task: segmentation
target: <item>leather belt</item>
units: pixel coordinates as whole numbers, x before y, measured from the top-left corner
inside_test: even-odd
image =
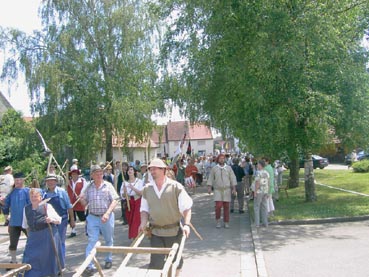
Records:
[[[180,223],[178,222],[176,223],[171,224],[160,226],[161,225],[150,224],[150,227],[153,229],[169,229],[180,226]]]
[[[91,215],[98,217],[102,217],[104,215],[102,214],[100,215],[92,213],[88,213]]]

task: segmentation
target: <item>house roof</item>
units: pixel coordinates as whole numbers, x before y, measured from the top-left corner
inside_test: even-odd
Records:
[[[205,125],[200,123],[196,123],[191,125],[189,121],[174,121],[176,122],[169,121],[167,125],[167,137],[168,141],[180,141],[182,140],[185,133],[186,133],[186,139],[195,140],[200,140],[213,139],[213,137],[211,131],[209,127]]]

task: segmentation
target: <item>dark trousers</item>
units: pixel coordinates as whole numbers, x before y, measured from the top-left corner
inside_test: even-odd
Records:
[[[122,215],[121,218],[122,218],[124,223],[128,223],[127,217],[126,217],[127,201],[125,200],[121,200],[121,211]]]
[[[160,237],[153,234],[150,240],[150,243],[151,247],[167,248],[171,248],[174,243],[176,243],[180,244],[183,234],[181,228],[176,236],[166,237]],[[151,254],[149,268],[152,269],[163,269],[165,263],[165,259],[166,255],[162,254]],[[178,268],[179,269],[181,269],[183,265],[183,258],[181,258]],[[176,259],[177,253],[176,255],[173,261],[177,260]]]
[[[82,222],[84,222],[86,220],[86,216],[87,216],[85,212],[86,211],[73,211],[74,219],[76,222],[78,216],[78,219]]]
[[[22,231],[27,237],[27,231],[20,226],[8,226],[8,229],[10,240],[9,250],[17,250],[19,239]]]

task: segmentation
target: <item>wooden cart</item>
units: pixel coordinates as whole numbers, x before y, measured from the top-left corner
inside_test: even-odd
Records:
[[[126,276],[135,277],[174,277],[182,255],[186,237],[184,235],[179,246],[178,243],[173,244],[172,248],[163,248],[141,247],[138,246],[142,241],[145,235],[140,234],[130,247],[121,247],[115,246],[109,247],[105,246],[101,246],[100,242],[97,242],[95,246],[83,263],[76,271],[73,277],[80,277],[91,261],[93,261],[98,271],[100,276],[104,276],[101,266],[96,258],[96,253],[100,252],[125,253],[127,254],[113,276],[116,277]],[[128,263],[133,254],[165,254],[167,257],[163,269],[158,270],[156,269],[152,269],[133,267],[127,266]],[[174,259],[178,249],[178,253],[175,260]]]
[[[31,269],[31,265],[29,264],[25,264],[7,263],[1,263],[0,265],[0,269],[11,269],[3,275],[0,276],[4,277],[23,276],[24,276],[25,272]]]

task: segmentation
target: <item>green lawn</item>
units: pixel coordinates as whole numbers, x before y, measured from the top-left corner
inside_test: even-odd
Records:
[[[361,196],[332,189],[316,185],[316,190],[318,201],[310,203],[305,202],[304,182],[300,182],[300,187],[288,190],[289,198],[287,198],[283,190],[280,193],[280,197],[279,201],[275,203],[276,211],[270,221],[281,220],[297,220],[336,217],[347,217],[369,215],[369,197]],[[316,182],[328,185],[358,192],[364,193],[369,195],[369,173],[354,173],[347,170],[314,170]],[[252,201],[251,200],[250,210],[253,211]],[[300,175],[303,179],[303,170],[301,170]],[[288,173],[284,174],[287,178]]]

